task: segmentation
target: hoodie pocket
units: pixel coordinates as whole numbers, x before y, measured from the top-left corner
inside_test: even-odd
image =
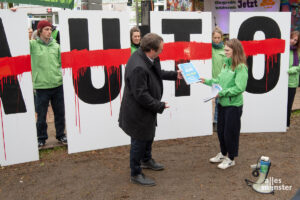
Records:
[[[34,72],[36,73],[33,73],[33,82],[36,83],[37,81],[38,76],[38,72]]]

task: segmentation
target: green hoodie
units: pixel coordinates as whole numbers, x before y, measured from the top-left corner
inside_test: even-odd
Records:
[[[219,103],[223,106],[239,106],[243,105],[243,94],[242,94],[245,90],[247,85],[248,77],[248,69],[246,65],[244,64],[240,64],[236,67],[234,71],[232,70],[231,66],[232,62],[231,58],[227,59],[226,57],[224,66],[221,71],[221,72],[216,79],[205,80],[205,84],[210,86],[214,83],[218,84],[222,87],[222,91],[219,92]]]
[[[293,66],[292,63],[293,65],[293,60],[294,56],[293,55],[293,51],[290,51],[289,62],[289,67],[288,72],[289,76],[288,87],[291,88],[297,88],[299,84],[299,79],[300,67],[300,63],[299,61],[299,66]]]
[[[215,80],[221,71],[223,64],[224,66],[224,61],[226,57],[224,51],[224,45],[223,47],[219,49],[215,48],[212,47],[212,76]]]
[[[55,43],[57,42],[51,38],[48,44],[39,38],[35,40],[30,40],[30,44],[31,64],[32,71],[33,89],[48,89],[57,87],[62,85],[62,80],[61,61],[61,57],[59,44]]]
[[[131,54],[132,54],[139,48],[136,44],[135,46],[132,42],[131,47]]]

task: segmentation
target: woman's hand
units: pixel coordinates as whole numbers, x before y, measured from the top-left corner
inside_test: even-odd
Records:
[[[204,78],[200,78],[200,82],[203,83],[205,83],[205,79]]]

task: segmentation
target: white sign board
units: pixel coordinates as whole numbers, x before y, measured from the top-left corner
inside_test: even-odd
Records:
[[[263,40],[273,38],[285,40],[285,49],[284,53],[279,54],[275,57],[269,57],[269,64],[265,63],[267,58],[264,55],[260,54],[248,57],[248,63],[249,75],[247,88],[247,92],[244,93],[244,103],[241,127],[241,132],[283,132],[286,130],[287,110],[288,76],[287,72],[289,64],[289,48],[290,44],[289,40],[290,32],[290,13],[255,12],[243,13],[230,13],[230,37],[239,39],[242,41]],[[271,46],[268,48],[275,48]]]
[[[212,107],[211,102],[205,103],[202,100],[209,95],[211,91],[211,88],[199,83],[190,85],[190,88],[185,88],[183,93],[187,90],[190,91],[186,94],[180,94],[176,96],[175,91],[176,83],[171,81],[164,81],[164,91],[163,100],[169,103],[171,107],[165,110],[163,114],[158,116],[158,125],[155,139],[165,139],[210,135],[212,134]],[[179,12],[151,12],[151,32],[157,33],[163,37],[165,43],[182,41],[189,42],[194,42],[211,43],[211,13]],[[211,59],[205,60],[191,60],[201,77],[211,78]],[[175,62],[173,60],[161,62],[162,69],[167,70],[175,70]]]
[[[123,82],[111,76],[118,77],[121,68],[121,77],[124,72],[124,66],[118,68],[114,74],[109,70],[105,77],[104,66],[96,66],[89,68],[85,68],[85,74],[80,74],[81,77],[73,84],[72,69],[64,69],[64,74],[63,79],[66,110],[66,125],[68,140],[68,149],[69,153],[79,152],[110,147],[128,144],[130,140],[128,136],[119,128],[118,121],[121,97],[118,84],[121,82],[123,88]],[[60,21],[61,51],[65,53],[74,49],[80,50],[84,49],[91,50],[97,50],[115,48],[125,49],[130,47],[129,24],[129,15],[124,12],[75,11],[71,12],[59,12]],[[117,91],[112,90],[117,87]]]
[[[17,76],[3,77],[0,81],[1,94],[0,125],[0,165],[3,166],[38,160],[38,153],[37,136],[35,124],[35,119],[33,93],[31,74],[30,71]],[[27,16],[25,12],[0,11],[0,25],[1,57],[14,57],[29,54],[29,43],[27,25]],[[0,70],[2,71],[6,66],[1,66]],[[19,66],[17,67],[21,68],[24,66]]]

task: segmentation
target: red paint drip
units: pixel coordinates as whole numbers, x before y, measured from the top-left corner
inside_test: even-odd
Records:
[[[276,64],[277,62],[277,55],[267,55],[265,56],[266,64],[266,92],[268,88],[268,76],[270,69],[270,67],[269,64],[271,60],[271,65],[273,69],[274,65],[274,59]]]
[[[75,97],[75,123],[77,127],[78,125],[79,129],[79,133],[81,133],[80,117],[80,113],[79,100],[78,95],[75,94],[78,94],[79,90],[78,89],[78,79],[80,75],[84,75],[82,74],[87,70],[83,69],[78,69],[78,70],[74,72],[73,70],[72,73],[74,83]]]
[[[118,75],[119,87],[120,101],[120,103],[122,99],[121,90],[121,65],[117,70]]]
[[[112,66],[111,68],[107,68],[108,80],[109,95],[110,107],[110,111],[112,117],[112,112],[111,97],[110,82],[110,76],[112,72],[112,68],[113,70]]]
[[[6,153],[5,139],[4,128],[3,123],[2,108],[2,104],[0,100],[0,106],[1,120],[2,129],[3,143],[4,152],[5,160],[7,160]]]

